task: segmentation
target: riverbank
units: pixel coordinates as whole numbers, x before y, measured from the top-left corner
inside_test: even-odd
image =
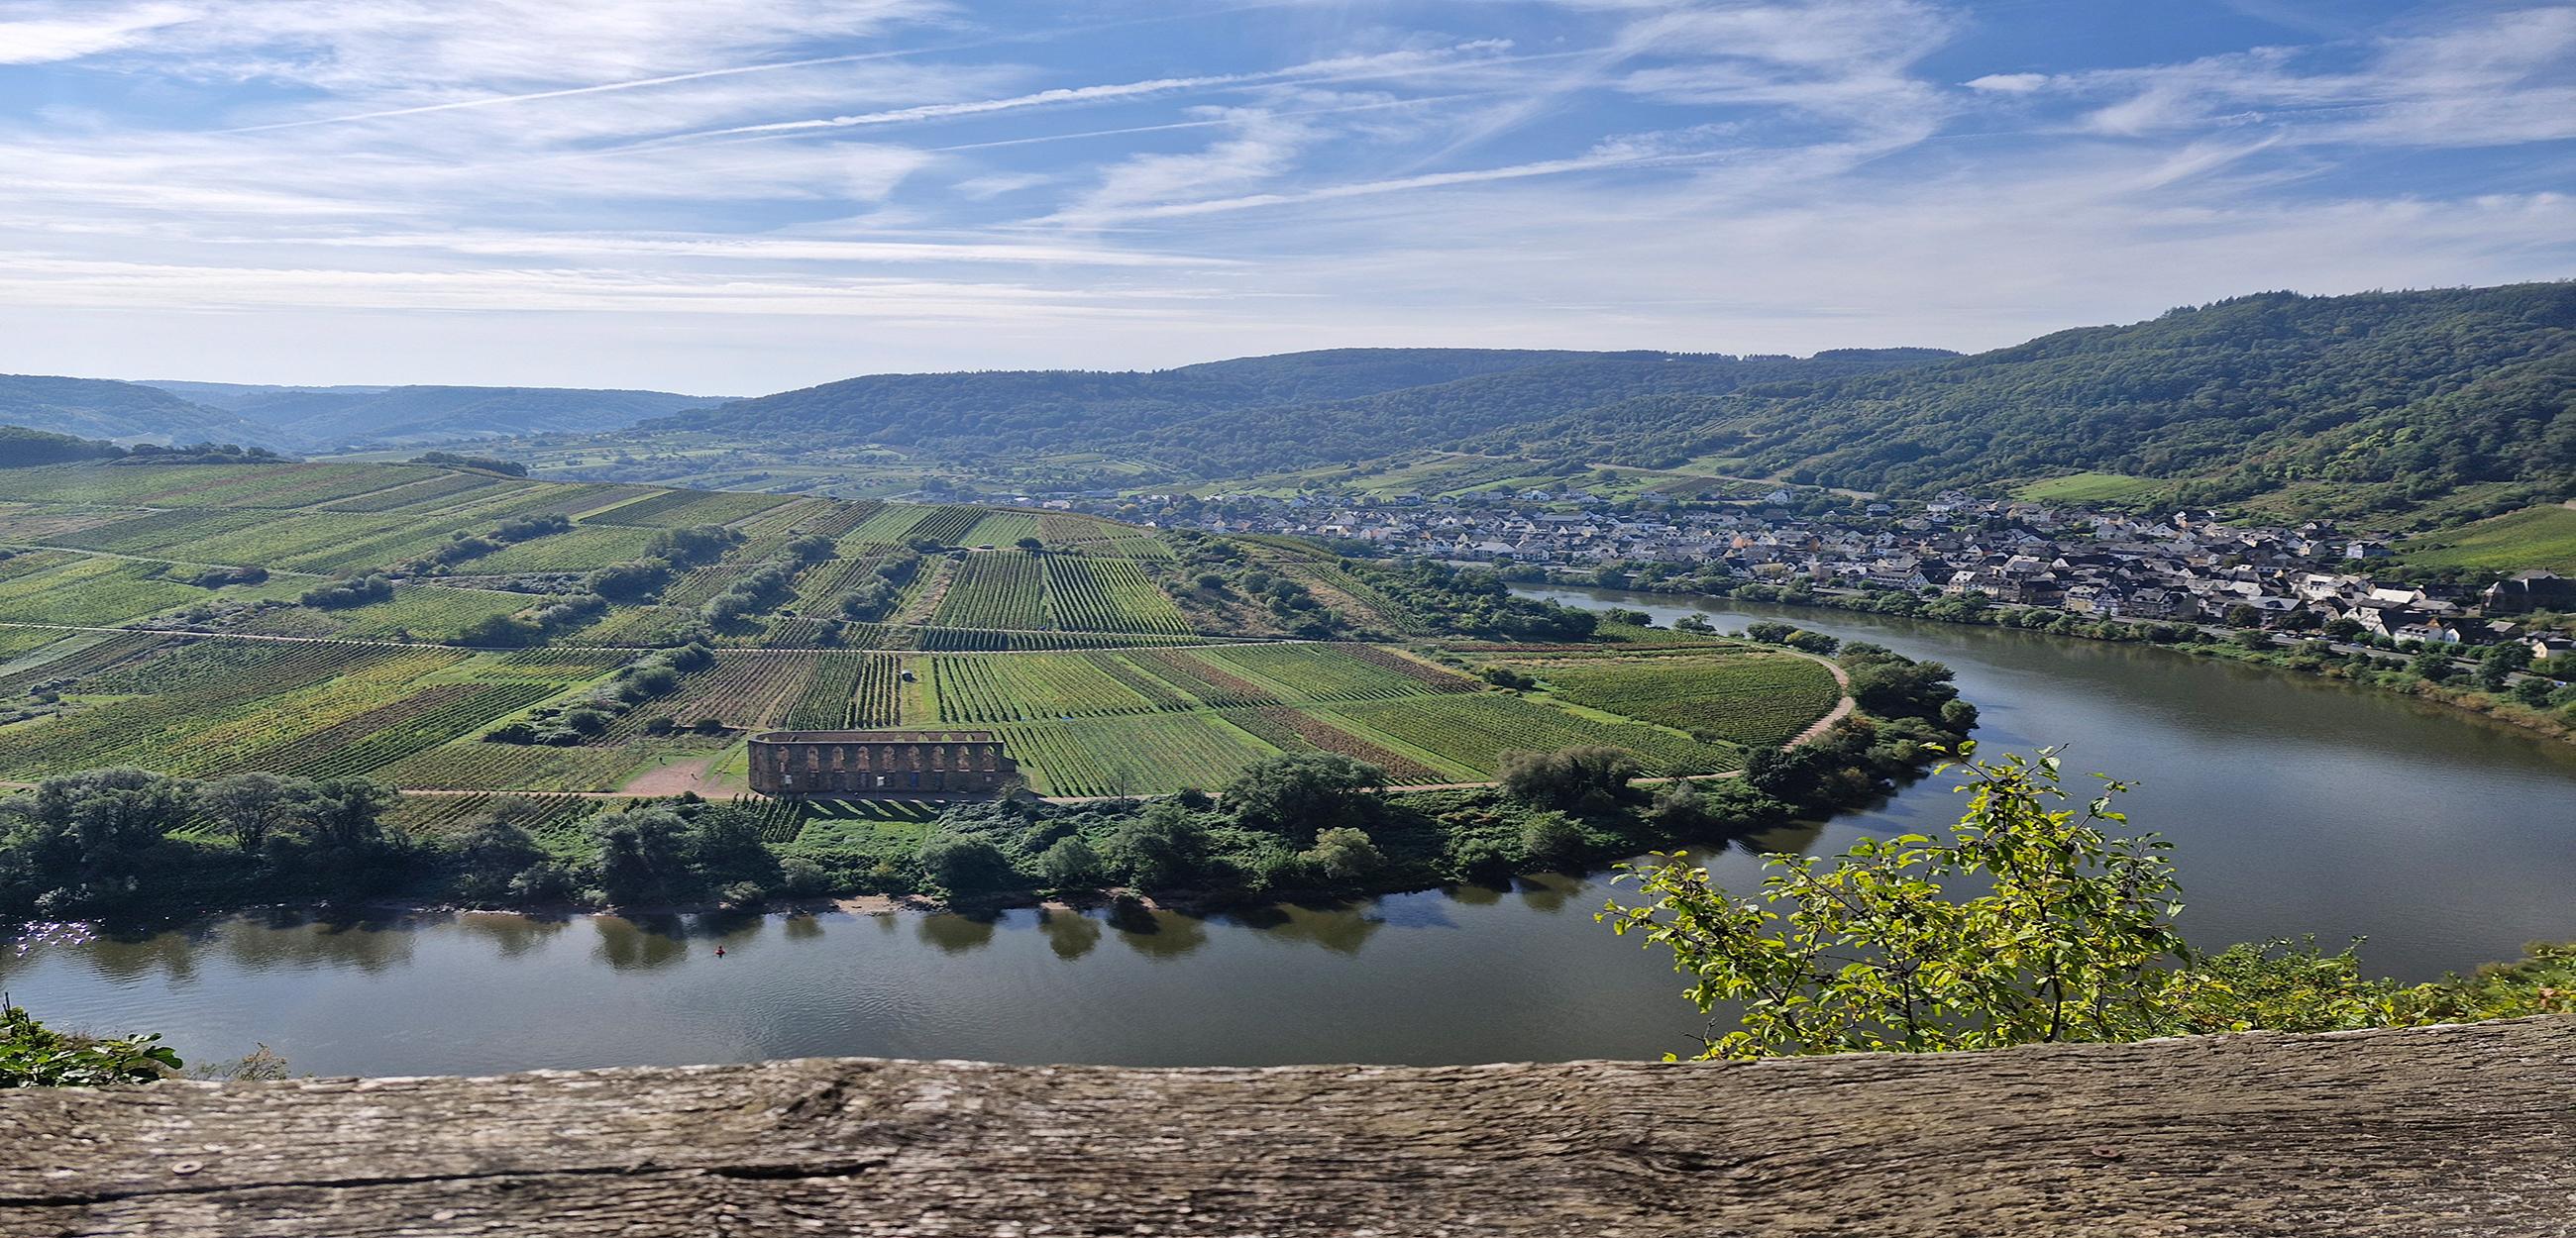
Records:
[[[1889,616],[1961,626],[2019,630],[2115,644],[2145,644],[2195,656],[2269,667],[2401,695],[2482,716],[2554,740],[2576,744],[2576,687],[2558,689],[2550,704],[2537,706],[2470,686],[2426,678],[2415,654],[2373,650],[2329,640],[2270,634],[2267,648],[2249,648],[2200,624],[2093,620],[2055,609],[1988,602],[1947,608],[1909,593],[1827,591],[1752,584],[1724,593],[1637,580],[1621,591],[1677,598],[1731,599],[1784,607]],[[1551,580],[1553,587],[1597,588],[1591,581]],[[2445,677],[2466,677],[2466,670],[2453,665]]]

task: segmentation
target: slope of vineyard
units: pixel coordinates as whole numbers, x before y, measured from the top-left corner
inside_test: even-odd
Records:
[[[1340,752],[1382,767],[1397,784],[1488,780],[1505,750],[1620,745],[1659,774],[1738,769],[1749,747],[1782,742],[1831,708],[1839,692],[1815,661],[1659,631],[1654,659],[1595,647],[1550,653],[1248,638],[1243,614],[1208,608],[1175,545],[1153,531],[1072,513],[531,480],[463,467],[342,463],[147,465],[88,462],[0,470],[0,779],[26,780],[113,764],[208,778],[252,769],[317,778],[364,776],[471,805],[512,791],[543,797],[507,807],[550,831],[574,828],[573,793],[617,792],[644,770],[742,769],[745,735],[762,730],[960,726],[998,730],[1036,791],[1071,796],[1146,794],[1220,785],[1249,763],[1284,752]],[[1391,630],[1400,608],[1301,543],[1241,539],[1239,553],[1355,623],[1326,631]],[[1515,694],[1451,668],[1507,664],[1538,686]],[[471,813],[406,805],[400,818],[434,831]],[[783,845],[820,818],[799,809],[763,827]]]

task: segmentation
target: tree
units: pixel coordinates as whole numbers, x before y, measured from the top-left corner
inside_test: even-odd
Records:
[[[1310,844],[1325,829],[1362,827],[1374,821],[1382,805],[1378,795],[1388,783],[1384,769],[1337,752],[1283,754],[1246,767],[1222,793],[1223,800],[1238,824]]]
[[[1385,857],[1366,832],[1352,828],[1331,828],[1319,832],[1314,845],[1300,855],[1315,870],[1331,880],[1345,882],[1360,880],[1380,870],[1385,865]]]
[[[671,901],[685,893],[689,882],[687,858],[687,822],[667,808],[606,814],[594,820],[591,830],[595,845],[593,860],[601,892],[612,905]]]
[[[941,834],[925,840],[918,854],[926,873],[944,889],[957,894],[988,891],[1018,884],[1019,875],[1008,857],[991,841],[975,835]]]
[[[2115,1041],[2261,1025],[2297,1031],[2366,1025],[2393,1017],[2385,991],[2315,952],[2254,947],[2211,958],[2194,954],[2172,925],[2181,906],[2163,841],[2108,832],[2126,819],[2110,805],[2125,785],[2105,779],[2104,793],[2079,811],[2068,809],[2055,755],[1980,762],[1961,744],[1969,806],[1945,841],[1918,834],[1859,841],[1837,858],[1771,854],[1760,894],[1740,899],[1677,855],[1626,870],[1617,880],[1638,883],[1647,899],[1632,907],[1613,901],[1597,918],[1673,951],[1677,970],[1695,978],[1688,995],[1705,1012],[1726,1001],[1740,1005],[1740,1028],[1704,1042],[1703,1058],[1743,1058],[1850,1051],[1932,1051],[2060,1041]],[[1980,891],[1956,897],[1945,886],[1955,879]]]
[[[1039,874],[1049,887],[1061,890],[1086,889],[1100,885],[1107,869],[1102,856],[1078,835],[1069,835],[1058,840],[1038,856],[1036,863]]]
[[[31,791],[0,801],[0,887],[0,902],[25,901],[40,913],[70,914],[84,910],[113,908],[134,898],[152,870],[144,858],[169,832],[189,823],[193,808],[187,783],[138,769],[107,768],[48,778]]]
[[[223,828],[242,852],[256,854],[270,834],[298,820],[310,802],[311,788],[262,772],[245,772],[200,785],[196,794],[197,811]]]
[[[1170,799],[1150,803],[1144,812],[1120,825],[1107,841],[1106,860],[1132,886],[1143,889],[1171,888],[1195,876],[1204,864],[1207,846],[1206,832],[1187,809]]]
[[[1643,772],[1634,757],[1623,749],[1599,745],[1580,745],[1551,752],[1506,751],[1499,759],[1498,779],[1507,793],[1526,802],[1553,808],[1598,812],[1613,808],[1627,792],[1629,782]]]
[[[458,894],[468,902],[488,905],[511,901],[517,892],[517,884],[524,873],[546,861],[546,853],[523,826],[495,817],[472,828],[456,843],[459,867]]]

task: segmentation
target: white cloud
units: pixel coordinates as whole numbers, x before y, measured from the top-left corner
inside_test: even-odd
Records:
[[[2038,91],[2050,83],[2049,75],[2037,73],[1987,74],[1963,83],[1970,90],[2007,94],[2026,94]]]
[[[150,3],[107,9],[46,4],[16,5],[0,9],[0,64],[28,65],[73,60],[130,46],[165,28],[196,19],[196,9],[176,3]]]

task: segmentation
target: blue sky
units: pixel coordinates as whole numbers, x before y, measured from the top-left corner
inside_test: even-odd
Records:
[[[534,383],[756,394],[876,370],[1073,366],[1122,369],[1333,345],[1543,346],[1769,352],[1909,343],[1972,349],[2260,289],[2337,292],[2576,276],[2576,6],[2296,0],[1747,0],[1504,0],[1006,4],[955,0],[0,0],[0,371],[242,381]]]

